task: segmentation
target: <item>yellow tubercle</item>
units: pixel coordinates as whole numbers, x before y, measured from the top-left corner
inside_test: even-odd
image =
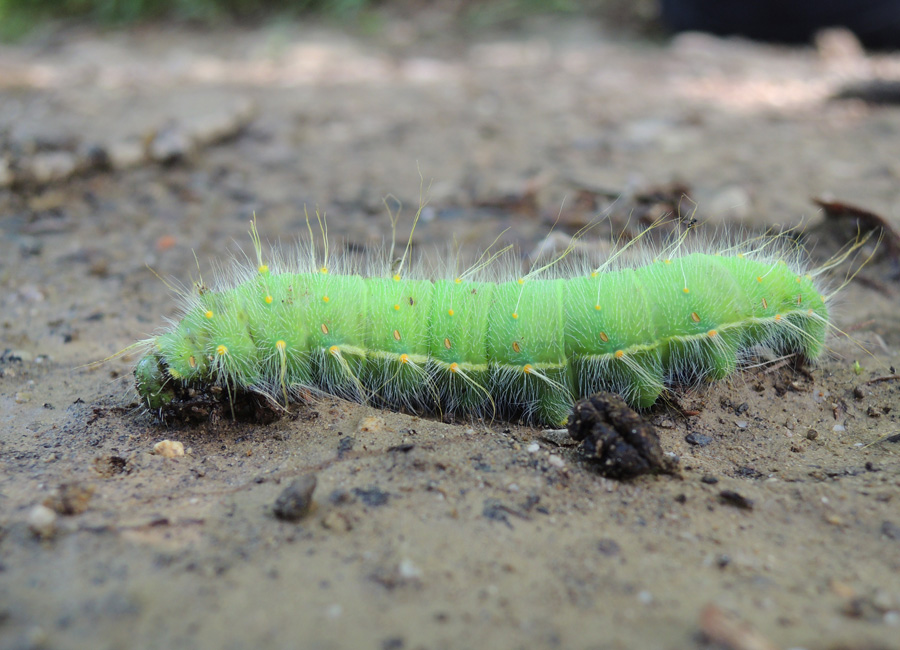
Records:
[[[458,363],[455,363],[455,362],[450,364],[449,368],[452,373],[456,373],[459,371],[459,367]]]
[[[261,274],[267,274],[269,271],[269,266],[265,264],[261,264],[258,268],[258,272]]]
[[[208,319],[212,319],[214,316],[214,314],[212,310],[207,310],[204,314],[204,316]]]
[[[276,349],[277,349],[282,352],[286,350],[286,342],[283,340],[278,340],[276,343]]]
[[[524,374],[530,374],[533,370],[532,366],[529,364],[525,364],[522,369]]]
[[[448,315],[452,317],[455,313],[453,309],[449,309],[448,311]]]
[[[228,353],[228,349],[227,346],[221,344],[216,347],[216,351],[217,355],[222,356],[226,355]]]
[[[267,295],[264,299],[265,303],[268,304],[272,304],[273,300],[273,299],[271,295]]]
[[[620,359],[624,357],[624,351],[622,350],[617,350],[614,355],[616,357],[614,358]]]
[[[405,353],[400,355],[400,359],[401,363],[406,364],[410,361],[409,360],[408,354]]]
[[[327,302],[331,301],[330,300],[329,296],[325,295],[327,296],[323,296],[322,300],[327,303]]]

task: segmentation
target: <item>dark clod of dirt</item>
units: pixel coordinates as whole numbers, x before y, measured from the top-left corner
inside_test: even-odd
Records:
[[[626,479],[649,473],[676,473],[676,463],[664,454],[654,427],[626,404],[620,396],[610,393],[599,393],[578,402],[569,418],[568,429],[570,435],[574,440],[583,441],[581,448],[586,457],[597,462],[598,471],[609,478]]]
[[[709,484],[711,485],[716,484],[720,481],[716,476],[706,475],[701,478],[701,482],[705,484]]]
[[[189,386],[174,382],[174,398],[159,411],[158,416],[163,422],[188,424],[220,419],[232,420],[255,424],[270,424],[283,416],[283,411],[274,405],[265,397],[253,391],[236,390],[232,392],[229,401],[229,392],[217,386],[201,387]]]
[[[364,505],[372,507],[379,507],[387,504],[391,495],[375,486],[368,488],[354,488],[353,493],[362,501]]]
[[[747,510],[752,510],[754,506],[754,501],[746,497],[735,491],[729,490],[724,490],[719,493],[719,500],[724,504]]]
[[[53,510],[58,514],[63,515],[74,515],[83,513],[88,507],[89,502],[94,493],[94,486],[82,483],[75,482],[61,484],[56,493],[44,500],[43,505]]]
[[[313,495],[317,482],[316,474],[303,474],[293,481],[278,497],[274,506],[274,513],[277,518],[287,521],[295,522],[300,520],[310,512],[313,504]]]
[[[685,437],[685,441],[692,445],[703,447],[707,446],[711,443],[713,439],[709,436],[703,434],[691,433]]]

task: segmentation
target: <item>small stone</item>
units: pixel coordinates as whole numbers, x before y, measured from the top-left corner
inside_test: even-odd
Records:
[[[701,478],[701,482],[707,484],[711,484],[709,485],[715,484],[719,482],[718,478],[710,475],[706,475]]]
[[[527,448],[526,449],[527,452],[532,453],[536,453],[541,450],[540,449],[540,445],[538,443],[534,442],[530,444],[529,444]]]
[[[709,436],[702,434],[694,433],[690,433],[685,437],[685,441],[692,445],[703,447],[707,446],[711,443],[713,439]]]
[[[421,577],[422,573],[420,569],[409,559],[403,559],[398,566],[398,574],[401,579],[408,580],[417,579]]]
[[[67,179],[76,171],[78,161],[74,154],[64,151],[38,153],[30,160],[27,166],[28,174],[35,183],[44,184]]]
[[[15,361],[19,361],[25,363],[31,363],[34,359],[34,355],[30,352],[26,350],[14,350],[5,356],[7,360]]]
[[[27,403],[31,401],[33,397],[33,393],[29,391],[21,391],[16,393],[15,398],[16,403],[20,404]]]
[[[815,429],[809,429],[806,434],[806,438],[809,440],[815,440],[817,439],[819,434],[818,431],[814,430]]]
[[[754,506],[754,501],[746,497],[735,491],[729,490],[724,490],[719,493],[719,498],[722,503],[746,510],[752,510]]]
[[[541,431],[540,438],[545,441],[561,447],[575,446],[578,441],[573,440],[569,434],[568,429],[545,429]]]
[[[142,143],[136,140],[125,140],[113,144],[108,148],[107,153],[109,162],[112,168],[119,171],[135,167],[144,162],[146,155]]]
[[[357,431],[361,432],[378,433],[384,431],[385,421],[383,418],[376,416],[368,416],[363,418],[358,427]]]
[[[561,457],[555,454],[549,454],[548,461],[551,466],[558,468],[563,468],[565,465],[565,463]]]
[[[829,583],[829,587],[833,594],[841,598],[849,599],[857,596],[856,591],[852,586],[838,580],[832,579]]]
[[[317,482],[316,474],[303,474],[293,481],[278,497],[274,506],[274,513],[277,518],[287,521],[295,522],[300,520],[310,512],[313,504],[313,495]]]
[[[56,494],[44,500],[43,505],[50,508],[60,515],[75,515],[80,514],[87,510],[89,502],[94,493],[94,487],[88,484],[77,482],[60,484]]]
[[[32,533],[43,538],[51,538],[56,532],[56,528],[57,514],[50,508],[44,505],[37,505],[29,512],[28,519],[28,526]]]
[[[6,188],[11,186],[15,180],[15,174],[8,160],[0,158],[0,188]]]
[[[172,458],[181,457],[185,455],[184,445],[179,441],[163,440],[158,442],[154,445],[152,453],[167,458]]]
[[[323,518],[322,523],[323,527],[333,532],[340,533],[344,533],[349,531],[352,529],[352,525],[349,519],[344,514],[336,512],[331,512]]]
[[[620,553],[621,549],[620,545],[614,540],[610,538],[603,538],[598,541],[597,546],[598,551],[604,556],[611,557],[618,555]]]
[[[353,488],[353,494],[359,498],[365,506],[374,507],[378,507],[386,505],[391,497],[390,493],[386,492],[376,486],[372,486],[368,488]]]
[[[749,425],[748,421],[744,420],[737,420],[736,422],[735,420],[735,425],[740,429],[746,429]]]
[[[896,541],[900,541],[900,526],[890,521],[885,520],[881,527],[881,533],[888,538]]]
[[[164,130],[156,134],[149,146],[149,153],[151,158],[156,161],[162,163],[171,163],[182,159],[186,157],[192,152],[194,145],[189,135],[185,131],[175,128]]]

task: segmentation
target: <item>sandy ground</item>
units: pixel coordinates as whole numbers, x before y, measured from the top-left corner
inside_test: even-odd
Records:
[[[682,477],[659,476],[618,483],[599,476],[573,447],[557,447],[536,429],[501,422],[443,422],[326,399],[265,427],[219,420],[198,425],[161,425],[136,410],[128,354],[98,367],[83,367],[145,337],[175,312],[176,300],[152,271],[187,282],[206,272],[247,241],[248,218],[256,210],[264,236],[289,243],[305,231],[303,205],[327,210],[330,232],[353,247],[382,241],[389,229],[382,198],[393,193],[413,214],[420,174],[431,180],[430,205],[413,241],[424,252],[455,238],[464,247],[485,247],[501,231],[526,254],[538,247],[561,211],[559,232],[569,234],[607,208],[615,195],[618,228],[630,212],[671,208],[640,196],[678,182],[689,187],[705,229],[737,224],[751,231],[806,221],[814,260],[823,261],[853,234],[827,223],[809,197],[830,197],[859,205],[900,225],[900,110],[829,99],[844,83],[899,74],[900,57],[863,57],[839,34],[818,49],[785,49],[690,35],[665,43],[645,41],[604,25],[539,23],[513,34],[452,35],[434,18],[391,22],[365,42],[324,30],[283,25],[258,30],[198,33],[157,29],[104,35],[71,31],[0,51],[0,132],[9,174],[53,153],[57,166],[0,191],[0,648],[707,648],[717,610],[753,626],[760,639],[724,626],[719,648],[900,649],[900,444],[882,439],[898,432],[898,380],[870,381],[895,373],[900,335],[896,266],[884,249],[843,291],[834,321],[853,338],[832,337],[829,356],[805,374],[783,367],[750,369],[712,387],[679,395],[688,416],[662,407],[651,413],[665,447],[681,458]],[[87,148],[147,144],[211,119],[251,120],[218,145],[191,148],[176,136],[170,162],[158,164],[120,154],[112,171],[60,172]],[[297,524],[276,519],[272,505],[295,476],[316,473],[315,509]],[[172,460],[150,453],[160,439],[181,441],[188,454]],[[727,489],[754,502],[749,510],[719,497]]]

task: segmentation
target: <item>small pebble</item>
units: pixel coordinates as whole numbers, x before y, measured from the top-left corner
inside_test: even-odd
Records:
[[[754,506],[754,501],[746,497],[737,492],[730,490],[724,490],[719,493],[719,498],[722,503],[746,510],[752,510]]]
[[[287,521],[294,522],[298,521],[309,513],[313,504],[312,496],[317,483],[316,474],[304,474],[293,481],[278,497],[274,506],[274,513],[277,518]]]
[[[185,455],[184,445],[179,441],[163,440],[156,443],[153,448],[153,454],[168,458],[172,458],[181,457]]]
[[[809,429],[806,434],[806,438],[809,440],[815,440],[817,439],[819,434],[816,430],[812,429]]]
[[[55,534],[56,528],[57,514],[50,508],[44,505],[37,505],[29,512],[28,519],[28,526],[32,533],[43,538],[50,538]]]
[[[25,403],[30,402],[33,397],[33,393],[28,391],[22,391],[16,393],[15,398],[16,403],[21,404]]]
[[[842,424],[837,424],[833,426],[832,430],[835,432],[842,432],[846,431],[846,427]]]
[[[55,494],[44,500],[43,505],[51,509],[61,515],[76,515],[85,512],[94,493],[94,487],[88,484],[79,482],[61,484]]]
[[[711,443],[713,439],[709,436],[702,434],[694,433],[690,433],[685,437],[685,441],[692,445],[703,447],[707,446]]]
[[[540,445],[537,443],[532,442],[534,443],[529,444],[527,448],[525,449],[530,453],[536,453],[541,450],[540,449]]]
[[[734,422],[736,426],[741,429],[746,429],[748,426],[748,421],[744,420],[738,420]]]
[[[323,527],[335,533],[345,533],[352,529],[352,524],[346,516],[337,512],[331,512],[323,518],[322,523]]]
[[[900,541],[900,526],[888,520],[883,522],[881,529],[881,533],[885,536],[891,539],[896,541]]]
[[[417,579],[421,577],[422,573],[420,569],[409,559],[403,559],[398,566],[398,573],[401,578],[407,580]]]
[[[548,458],[549,465],[559,468],[562,468],[566,465],[562,458],[555,454],[550,454]]]

